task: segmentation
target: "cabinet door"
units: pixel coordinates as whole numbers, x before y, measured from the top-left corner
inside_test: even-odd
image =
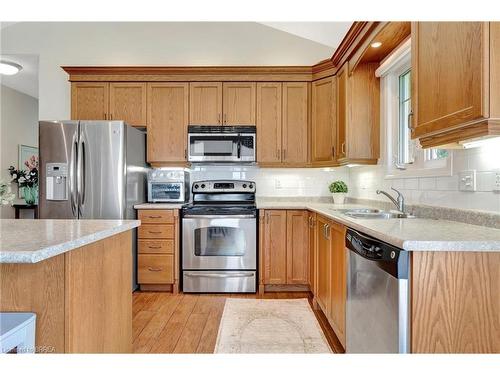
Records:
[[[222,125],[222,82],[194,82],[189,84],[189,125]]]
[[[71,84],[71,116],[73,120],[108,120],[109,88],[109,84],[100,82],[79,82]]]
[[[286,229],[287,221],[287,217],[286,210],[265,210],[264,249],[264,284],[286,284],[287,269],[286,264],[286,255],[287,233]]]
[[[337,158],[342,158],[346,157],[346,139],[348,115],[347,101],[348,89],[348,65],[347,63],[337,72],[337,140],[336,138],[337,155],[336,153]]]
[[[327,317],[329,316],[331,307],[330,305],[331,297],[331,277],[330,273],[331,265],[331,249],[330,220],[327,219],[317,214],[317,258],[316,262],[317,266],[316,271],[316,278],[317,282],[316,289],[316,300]]]
[[[316,267],[317,251],[316,240],[317,232],[316,213],[312,212],[308,212],[308,216],[309,234],[308,232],[309,240],[309,284],[311,292],[316,296]]]
[[[287,242],[286,260],[287,262],[287,284],[308,284],[309,262],[309,241],[308,212],[305,210],[288,210],[286,214],[287,218],[286,238]]]
[[[260,163],[281,163],[281,150],[282,110],[282,83],[257,83],[257,161]]]
[[[255,126],[256,110],[256,84],[253,82],[225,82],[223,85],[223,125],[251,125]]]
[[[186,162],[187,125],[188,121],[188,83],[148,83],[148,132],[147,136],[148,146],[147,150],[148,156],[148,162]]]
[[[412,26],[412,78],[413,138],[452,127],[473,120],[488,117],[488,102],[487,93],[489,89],[487,84],[488,76],[487,72],[489,64],[488,52],[489,46],[489,28],[488,23],[478,22],[414,22]]]
[[[336,85],[334,76],[312,82],[312,138],[311,142],[312,148],[312,162],[318,164],[331,164],[335,158],[336,128]]]
[[[331,258],[331,308],[329,316],[330,323],[341,343],[345,346],[345,320],[346,298],[346,272],[345,249],[345,227],[336,223],[331,223],[331,231],[332,251]]]
[[[308,94],[309,88],[307,82],[285,82],[283,85],[283,136],[282,140],[283,150],[283,162],[287,164],[306,164],[308,160]]]
[[[147,90],[146,83],[110,83],[109,96],[109,104],[110,108],[109,115],[109,119],[114,120],[123,120],[128,124],[134,126],[147,126],[147,111],[146,92]]]

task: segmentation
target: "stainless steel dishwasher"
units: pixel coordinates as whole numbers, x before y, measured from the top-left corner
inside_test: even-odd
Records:
[[[346,250],[348,258],[347,283],[346,332],[346,353],[408,353],[410,340],[409,313],[409,253],[396,247],[364,234],[358,232],[349,228],[346,232]]]

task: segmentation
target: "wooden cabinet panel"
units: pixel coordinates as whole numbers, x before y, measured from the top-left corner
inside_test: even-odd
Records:
[[[141,224],[158,224],[160,223],[165,224],[169,224],[174,223],[174,214],[173,210],[157,209],[148,209],[144,210],[138,210],[138,218],[141,222]]]
[[[317,255],[317,251],[316,240],[317,232],[316,213],[312,212],[308,212],[309,238],[309,284],[311,292],[315,295],[316,293],[316,272],[317,264],[316,266]]]
[[[170,239],[174,238],[174,225],[170,224],[162,224],[154,225],[141,225],[138,229],[138,238],[143,239]]]
[[[186,154],[189,95],[187,83],[148,83],[148,130],[147,139],[148,143],[147,152],[147,158],[148,162],[186,162]]]
[[[147,104],[146,97],[147,87],[146,83],[116,83],[114,82],[109,84],[109,119],[114,120],[123,120],[128,124],[134,126],[147,126]]]
[[[317,266],[316,271],[316,279],[317,281],[315,297],[317,302],[327,317],[330,315],[331,307],[331,247],[331,229],[330,231],[331,224],[330,220],[318,215],[317,216],[317,258],[316,262]]]
[[[339,340],[345,347],[345,328],[346,294],[346,271],[345,248],[345,228],[343,225],[332,222],[330,230],[331,232],[332,250],[331,257],[331,308],[329,316],[329,321]]]
[[[489,24],[484,22],[414,22],[412,26],[412,78],[413,138],[456,126],[472,120],[488,117],[488,102],[487,93],[489,88],[487,83],[489,62],[488,52],[489,46]]]
[[[108,107],[109,101],[108,97],[109,93],[109,83],[105,82],[77,82],[71,84],[71,118],[75,120],[104,120],[108,119]]]
[[[173,239],[163,240],[152,240],[138,239],[138,254],[145,253],[155,253],[174,254],[174,249],[175,242]]]
[[[194,82],[189,84],[189,125],[222,125],[222,95],[223,91],[221,82]]]
[[[336,84],[335,77],[329,77],[324,79],[312,82],[312,124],[311,155],[312,163],[318,165],[332,165],[336,156],[335,152],[336,136]]]
[[[173,271],[174,267],[174,255],[161,255],[139,254],[138,257],[138,282],[141,284],[170,284],[174,282],[174,275]]]
[[[256,125],[256,82],[225,82],[223,85],[223,125]]]
[[[308,284],[309,262],[309,239],[308,216],[308,212],[304,210],[288,210],[286,213],[287,222],[286,227],[286,238],[287,242],[286,247],[287,278],[286,277],[287,284]]]
[[[307,82],[285,82],[283,85],[283,135],[282,139],[283,155],[283,163],[294,165],[298,164],[305,165],[308,160],[308,93],[309,87]]]
[[[348,64],[346,63],[337,73],[337,138],[336,142],[337,152],[337,157],[340,158],[346,157],[346,141],[348,114],[347,100],[348,78]]]
[[[264,284],[286,284],[287,269],[286,258],[287,253],[286,249],[287,241],[287,217],[286,210],[266,210],[265,214],[264,247]]]
[[[257,161],[260,163],[281,163],[282,113],[282,83],[257,83]]]

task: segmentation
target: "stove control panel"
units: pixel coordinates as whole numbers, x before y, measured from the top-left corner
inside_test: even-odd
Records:
[[[255,182],[251,181],[231,180],[209,180],[207,181],[199,181],[193,182],[192,189],[192,193],[221,193],[219,192],[228,193],[255,193],[256,189]]]

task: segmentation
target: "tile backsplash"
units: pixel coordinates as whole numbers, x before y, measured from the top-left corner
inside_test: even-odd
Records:
[[[196,166],[191,168],[191,181],[218,179],[244,179],[256,182],[257,190],[257,196],[272,196],[276,197],[291,196],[326,196],[330,195],[328,186],[331,182],[339,179],[348,182],[349,172],[347,168],[262,168],[255,166]]]
[[[376,194],[377,189],[387,190],[393,187],[401,191],[404,195],[408,204],[416,204],[442,207],[479,210],[500,213],[500,191],[494,191],[497,173],[500,173],[500,152],[499,148],[484,147],[472,149],[453,151],[452,175],[445,177],[430,177],[385,179],[386,170],[384,165],[357,167],[349,169],[350,196],[354,198],[381,200],[385,200],[385,198]],[[472,192],[459,190],[459,173],[466,170],[476,170],[476,191]]]

